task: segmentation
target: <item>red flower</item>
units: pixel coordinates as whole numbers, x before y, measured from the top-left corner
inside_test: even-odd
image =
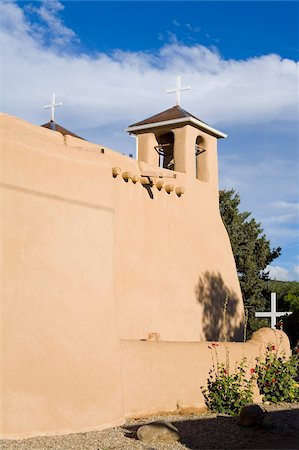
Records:
[[[299,348],[296,349],[297,353],[299,353]]]
[[[224,374],[227,374],[227,370],[225,368],[224,370]]]
[[[215,347],[219,345],[220,344],[212,343],[212,347]]]
[[[275,345],[272,345],[271,347],[271,351],[272,349],[273,351],[277,349],[276,348]]]
[[[250,373],[255,373],[255,369],[251,368],[250,371]]]
[[[272,382],[275,383],[276,381],[275,377],[273,380],[272,378]]]

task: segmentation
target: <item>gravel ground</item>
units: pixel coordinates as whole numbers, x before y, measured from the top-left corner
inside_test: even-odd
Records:
[[[241,428],[236,423],[236,419],[225,415],[219,415],[211,413],[183,415],[172,414],[160,416],[152,416],[146,419],[130,419],[125,425],[98,432],[78,433],[60,436],[42,437],[31,438],[22,440],[0,440],[1,450],[110,450],[114,449],[123,450],[145,450],[220,449],[299,449],[299,403],[296,404],[283,404],[262,406],[267,412],[262,426],[254,428]],[[166,420],[174,424],[178,428],[181,438],[180,442],[172,444],[146,444],[136,440],[136,430],[143,424],[155,421],[156,420]]]

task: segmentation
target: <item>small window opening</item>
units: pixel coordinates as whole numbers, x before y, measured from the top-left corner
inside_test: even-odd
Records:
[[[173,132],[169,132],[167,133],[166,133],[156,137],[158,144],[155,148],[155,149],[159,155],[159,167],[164,168],[170,170],[174,170],[174,136]]]

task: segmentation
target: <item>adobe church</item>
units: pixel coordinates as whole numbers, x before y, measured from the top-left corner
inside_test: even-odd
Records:
[[[136,159],[122,155],[108,148],[85,141],[58,127],[54,130],[36,126],[15,117],[1,114],[1,183],[3,267],[1,271],[2,281],[2,415],[1,436],[9,438],[99,429],[124,423],[125,417],[174,410],[181,405],[202,406],[203,402],[200,388],[211,364],[207,341],[223,341],[223,307],[225,296],[229,297],[227,316],[230,341],[241,341],[243,337],[243,303],[230,242],[219,213],[217,141],[227,136],[177,105],[167,110],[129,126],[126,131],[135,136],[137,141]]]

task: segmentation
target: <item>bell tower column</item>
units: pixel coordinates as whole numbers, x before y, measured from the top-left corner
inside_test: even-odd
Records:
[[[218,192],[218,167],[217,144],[217,139],[207,133],[201,132],[200,135],[203,139],[204,152],[197,156],[197,171],[196,176],[198,180],[208,183]]]
[[[143,133],[137,135],[138,155],[138,160],[145,162],[153,166],[158,167],[159,165],[159,156],[154,147],[158,145],[155,134],[151,132]]]
[[[175,128],[171,131],[173,131],[175,137],[174,142],[174,170],[179,172],[186,173],[187,175],[195,177],[195,145],[196,139],[198,135],[198,130],[192,126],[188,125],[184,126],[179,128]]]

